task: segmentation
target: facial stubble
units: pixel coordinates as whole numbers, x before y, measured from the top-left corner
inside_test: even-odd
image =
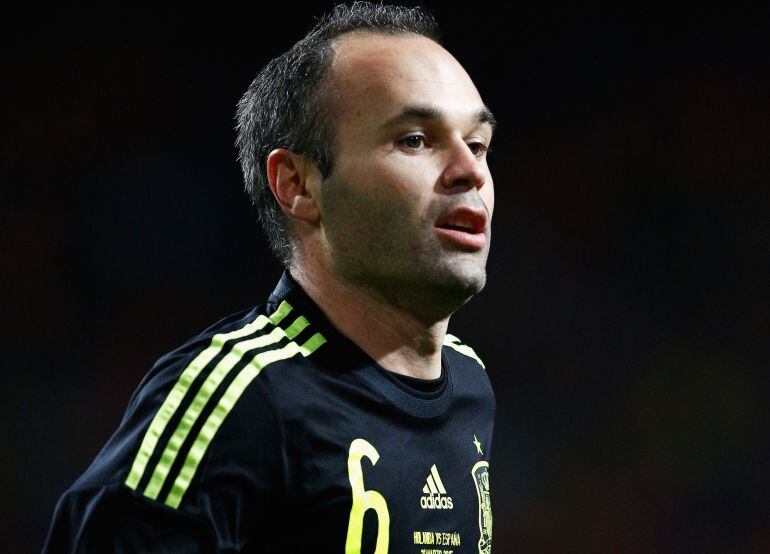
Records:
[[[443,244],[434,231],[434,225],[440,214],[452,209],[454,201],[451,197],[442,198],[430,205],[430,209],[420,214],[415,213],[415,207],[420,205],[418,195],[396,197],[387,193],[387,187],[364,189],[344,183],[332,175],[321,184],[324,211],[322,223],[329,247],[328,261],[331,272],[341,279],[368,292],[386,302],[412,312],[424,320],[438,320],[450,315],[484,287],[486,280],[485,265],[488,251],[463,251],[453,245]]]

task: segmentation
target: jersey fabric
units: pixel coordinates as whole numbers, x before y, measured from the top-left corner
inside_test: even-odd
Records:
[[[336,329],[287,272],[264,305],[228,317],[158,360],[136,389],[119,427],[87,470],[58,501],[43,552],[212,552],[490,554],[492,534],[489,470],[495,400],[484,366],[471,348],[449,334],[442,349],[442,377],[431,382],[407,378],[384,369]]]

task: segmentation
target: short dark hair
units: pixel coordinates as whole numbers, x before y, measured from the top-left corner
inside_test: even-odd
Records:
[[[333,149],[336,131],[328,119],[325,81],[332,59],[330,46],[337,37],[357,31],[367,31],[397,36],[411,34],[421,35],[438,42],[439,34],[437,23],[431,14],[419,7],[410,8],[357,1],[349,5],[339,4],[317,22],[308,34],[283,54],[273,59],[260,71],[238,103],[236,113],[237,147],[245,183],[245,188],[258,212],[259,219],[272,250],[286,268],[291,262],[294,239],[285,216],[271,193],[266,174],[266,159],[274,148],[283,148],[307,157],[316,164],[324,178],[330,174],[334,162]]]

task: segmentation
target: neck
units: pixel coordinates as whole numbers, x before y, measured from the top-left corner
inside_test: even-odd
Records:
[[[291,275],[310,297],[321,309],[334,326],[384,368],[399,374],[425,379],[435,379],[441,376],[441,350],[448,324],[449,316],[433,321],[421,318],[403,308],[406,302],[400,302],[376,291],[354,285],[330,273],[320,264],[294,263],[290,271]]]

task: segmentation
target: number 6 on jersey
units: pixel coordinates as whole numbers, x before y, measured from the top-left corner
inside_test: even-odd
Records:
[[[378,522],[378,530],[375,554],[384,554],[388,553],[390,519],[386,501],[380,493],[374,490],[365,490],[361,462],[364,456],[371,460],[372,465],[376,465],[379,459],[379,454],[372,444],[363,439],[359,438],[352,441],[349,451],[348,464],[348,471],[352,492],[353,502],[350,514],[345,553],[350,554],[360,554],[364,515],[367,509],[374,509],[376,513]]]

